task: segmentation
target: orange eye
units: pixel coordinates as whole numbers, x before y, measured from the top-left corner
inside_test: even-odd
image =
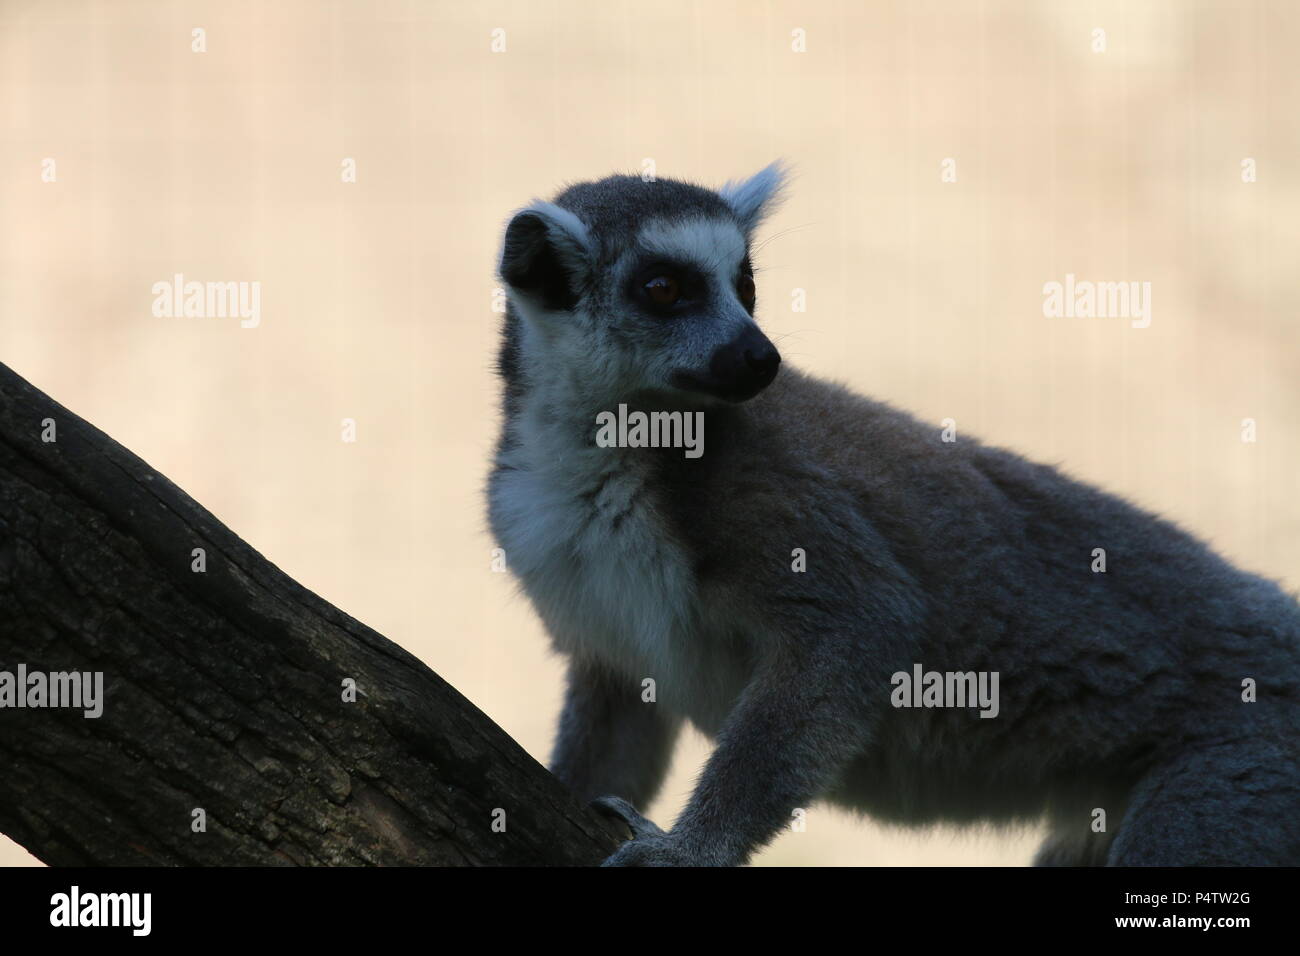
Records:
[[[753,277],[747,274],[742,274],[737,284],[737,294],[742,304],[748,310],[752,311],[756,301],[756,289]]]
[[[677,280],[669,276],[657,276],[646,283],[644,288],[651,301],[658,305],[668,306],[674,304],[680,297],[680,286]]]

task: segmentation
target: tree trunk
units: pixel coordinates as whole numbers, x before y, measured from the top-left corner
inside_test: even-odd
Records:
[[[565,788],[495,724],[415,657],[299,586],[143,461],[0,364],[0,829],[49,864],[380,864],[519,865],[596,863],[618,844],[615,826],[577,804]],[[82,708],[32,707],[35,682],[15,688],[20,664],[28,672],[103,672],[102,716],[86,717]],[[355,703],[346,700],[347,681],[355,681]]]

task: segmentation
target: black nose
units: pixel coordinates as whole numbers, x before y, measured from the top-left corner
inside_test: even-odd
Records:
[[[764,338],[762,346],[754,348],[746,348],[744,352],[744,359],[755,382],[759,383],[759,389],[764,388],[775,378],[781,361],[780,355],[772,344]]]
[[[755,325],[750,324],[731,341],[715,349],[704,373],[681,371],[674,376],[675,384],[688,390],[700,392],[734,402],[746,401],[771,384],[777,374],[781,360],[778,351]]]

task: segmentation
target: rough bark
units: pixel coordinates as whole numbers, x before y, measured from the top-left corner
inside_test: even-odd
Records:
[[[563,786],[472,704],[409,653],[298,585],[147,464],[0,364],[0,671],[103,671],[105,704],[99,719],[68,709],[0,708],[0,829],[49,864],[424,864],[491,865],[592,864],[618,844],[614,826],[576,803]],[[359,688],[355,704],[342,699],[345,678]],[[205,551],[206,571],[192,570],[196,547]],[[194,810],[206,814],[206,832],[193,832]],[[493,812],[505,812],[505,832],[493,832]]]

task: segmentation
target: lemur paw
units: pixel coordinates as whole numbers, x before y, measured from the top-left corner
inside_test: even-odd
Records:
[[[640,814],[632,805],[622,798],[608,796],[599,798],[591,802],[592,808],[605,815],[619,819],[627,825],[633,834],[633,839],[625,843],[613,854],[604,861],[602,866],[622,867],[667,866],[692,866],[694,862],[678,845],[678,841],[655,824]]]

